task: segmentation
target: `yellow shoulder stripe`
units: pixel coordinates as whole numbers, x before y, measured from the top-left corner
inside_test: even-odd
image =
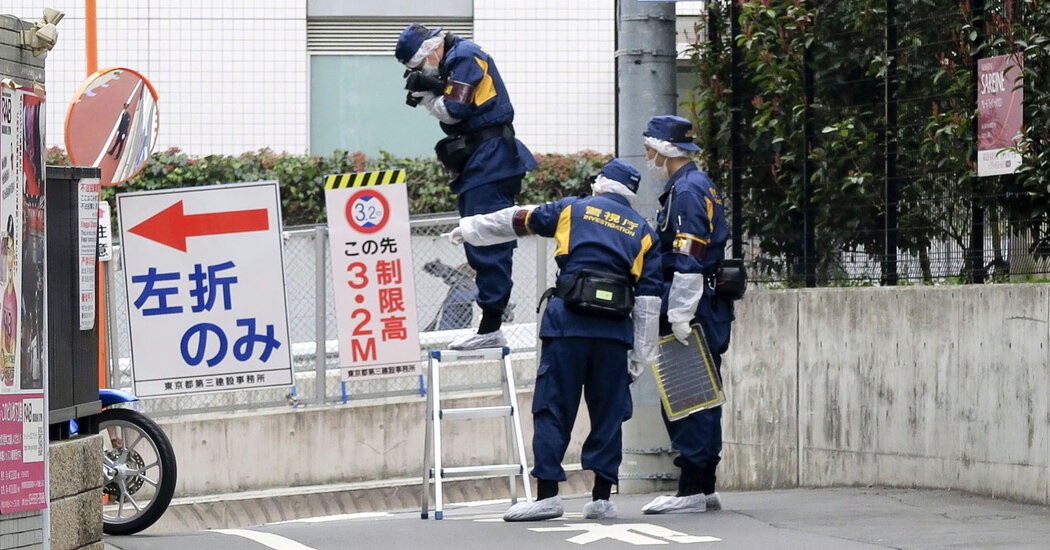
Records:
[[[641,240],[641,248],[640,250],[634,259],[631,272],[634,277],[635,281],[641,280],[640,279],[644,263],[644,257],[653,244],[651,234],[646,233]]]
[[[562,210],[560,214],[555,234],[555,238],[558,245],[553,255],[558,256],[569,253],[569,245],[571,229],[572,209],[571,205]]]
[[[480,106],[497,95],[492,78],[488,72],[488,63],[476,56],[475,60],[482,70],[483,75],[481,80],[474,90],[474,102],[475,106]]]
[[[714,205],[709,198],[705,197],[704,200],[705,200],[708,219],[709,221],[709,231],[713,234],[715,230],[713,222],[714,212]]]

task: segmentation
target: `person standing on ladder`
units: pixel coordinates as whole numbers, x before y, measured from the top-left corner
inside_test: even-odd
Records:
[[[593,196],[571,197],[534,207],[510,207],[494,213],[463,218],[456,229],[446,235],[454,243],[465,242],[480,245],[505,242],[533,234],[556,239],[555,259],[560,269],[556,286],[543,295],[548,299],[540,331],[542,346],[532,410],[534,423],[533,449],[535,465],[530,474],[537,479],[537,501],[516,503],[504,514],[505,521],[532,521],[559,517],[564,514],[557,483],[567,480],[562,464],[583,392],[592,426],[582,450],[582,467],[595,473],[592,499],[582,511],[590,519],[616,518],[616,507],[610,500],[611,486],[618,483],[618,469],[622,460],[622,423],[631,417],[633,409],[629,386],[655,358],[662,285],[659,249],[655,234],[643,217],[629,205],[640,183],[640,173],[624,161],[615,158],[602,168],[592,184]]]
[[[537,167],[533,155],[515,136],[513,126],[514,110],[494,60],[472,41],[415,23],[401,33],[395,49],[396,59],[406,66],[407,104],[412,107],[422,104],[439,122],[447,136],[434,146],[437,156],[452,179],[450,191],[458,196],[457,208],[461,216],[491,213],[513,205],[525,173]],[[478,332],[453,341],[448,347],[454,351],[507,346],[501,326],[512,288],[512,257],[516,243],[511,241],[483,246],[464,244],[467,261],[475,271],[478,290],[477,302],[483,313]]]

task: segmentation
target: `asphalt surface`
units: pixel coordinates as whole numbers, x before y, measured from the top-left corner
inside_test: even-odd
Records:
[[[107,547],[123,550],[177,550],[190,549],[247,550],[423,549],[535,549],[554,550],[563,548],[616,549],[655,545],[668,548],[853,550],[859,549],[1050,549],[1050,507],[1020,504],[947,490],[859,488],[800,489],[722,494],[723,510],[701,514],[643,515],[639,509],[655,495],[612,495],[620,513],[615,520],[586,520],[580,512],[587,496],[564,497],[566,515],[560,519],[537,522],[507,523],[501,519],[509,501],[445,506],[444,520],[421,519],[419,509],[338,515],[243,528],[152,535],[146,532],[126,537],[105,537]]]

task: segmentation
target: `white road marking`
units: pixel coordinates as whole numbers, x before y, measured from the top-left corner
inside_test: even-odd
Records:
[[[316,550],[298,542],[275,534],[248,530],[240,529],[218,529],[213,531],[215,532],[230,535],[239,536],[257,542],[274,550]]]
[[[661,526],[652,524],[621,524],[605,525],[594,523],[572,523],[560,527],[532,528],[528,529],[537,532],[560,532],[581,531],[585,532],[567,539],[567,542],[582,545],[605,539],[610,539],[637,545],[663,545],[672,542],[687,544],[691,543],[714,542],[721,542],[718,538],[707,536],[695,536],[671,530]]]
[[[369,519],[392,516],[387,512],[362,512],[360,513],[340,514],[334,515],[306,518],[271,523],[267,525],[272,525],[292,523],[319,523],[352,520]]]

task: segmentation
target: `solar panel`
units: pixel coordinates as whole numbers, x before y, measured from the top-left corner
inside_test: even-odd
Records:
[[[677,420],[699,411],[719,406],[726,401],[719,374],[715,366],[702,329],[699,324],[693,324],[688,345],[683,345],[672,335],[660,338],[658,358],[653,367],[663,406],[670,420]]]

